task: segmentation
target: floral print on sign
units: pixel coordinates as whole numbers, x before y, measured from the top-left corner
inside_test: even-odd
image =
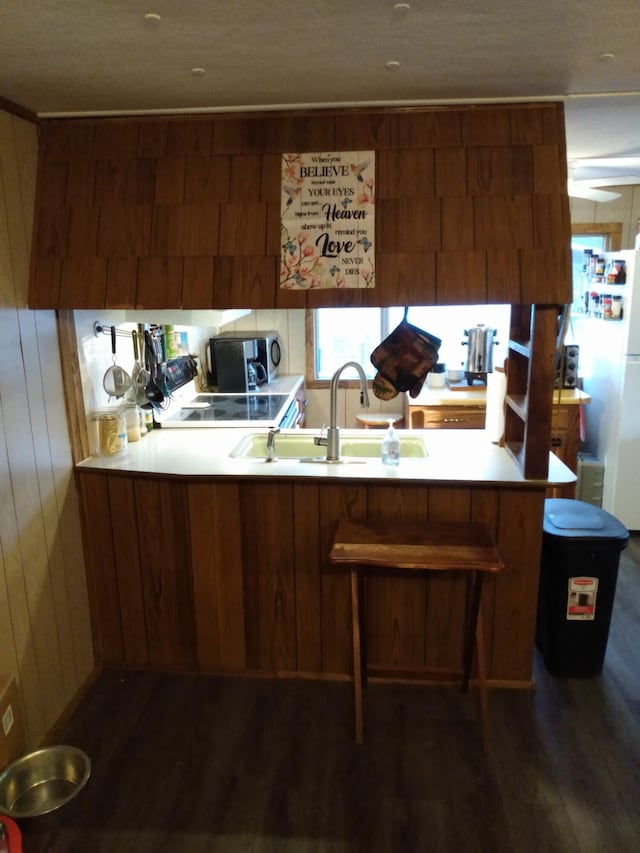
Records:
[[[282,155],[281,206],[281,244],[280,287],[286,289],[369,288],[375,287],[375,152],[290,153]]]

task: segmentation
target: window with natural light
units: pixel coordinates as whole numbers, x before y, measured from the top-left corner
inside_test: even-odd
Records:
[[[327,308],[314,310],[314,346],[315,380],[330,380],[336,369],[349,360],[360,362],[368,379],[372,379],[376,372],[369,359],[370,354],[385,336],[383,332],[383,318],[381,308]]]
[[[368,378],[372,379],[376,372],[369,359],[374,349],[401,320],[405,309],[400,306],[387,308],[326,308],[314,310],[313,338],[314,377],[317,381],[330,380],[335,370],[347,361],[354,360],[362,365]],[[507,356],[511,305],[476,305],[471,306],[421,306],[409,308],[408,321],[442,340],[438,360],[450,367],[464,367],[467,355],[465,330],[480,325],[496,329],[493,365],[502,365]]]

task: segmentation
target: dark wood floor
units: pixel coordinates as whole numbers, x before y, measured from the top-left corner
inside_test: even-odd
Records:
[[[449,687],[370,685],[366,702],[367,744],[358,748],[352,740],[352,697],[350,684],[159,675],[104,672],[59,739],[85,748],[93,763],[92,778],[77,799],[49,817],[22,822],[24,853],[247,853],[311,853],[450,851],[532,851],[623,853],[640,850],[640,540],[635,537],[621,559],[616,601],[604,671],[598,678],[566,679],[551,677],[537,658],[535,692],[495,690],[490,693],[494,754],[488,761],[481,753],[473,699]]]

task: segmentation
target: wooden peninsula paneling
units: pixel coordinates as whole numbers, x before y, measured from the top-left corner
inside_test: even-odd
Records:
[[[178,480],[76,470],[86,534],[87,562],[99,660],[104,664],[217,672],[345,678],[351,671],[349,578],[329,565],[327,557],[338,517],[393,523],[396,517],[418,520],[481,520],[493,531],[507,568],[487,583],[484,611],[490,677],[496,684],[530,685],[544,488],[470,485],[299,482],[295,480],[261,481]],[[464,588],[457,578],[389,577],[372,574],[367,589],[369,659],[374,672],[384,676],[453,680],[460,666]]]

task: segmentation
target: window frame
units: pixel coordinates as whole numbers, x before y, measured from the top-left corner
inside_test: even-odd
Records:
[[[318,308],[305,308],[305,387],[321,389],[330,387],[331,379],[317,379],[315,373],[315,317],[314,313]],[[384,340],[389,331],[388,309],[377,306],[362,306],[381,312],[381,336],[380,340]],[[340,378],[341,387],[354,388],[359,388],[360,384],[358,378]],[[368,379],[367,384],[368,388],[372,388],[372,379]]]
[[[604,251],[610,252],[620,251],[622,246],[622,242],[623,222],[616,222],[602,223],[571,223],[571,230],[572,236],[578,235],[603,236],[605,246]]]

